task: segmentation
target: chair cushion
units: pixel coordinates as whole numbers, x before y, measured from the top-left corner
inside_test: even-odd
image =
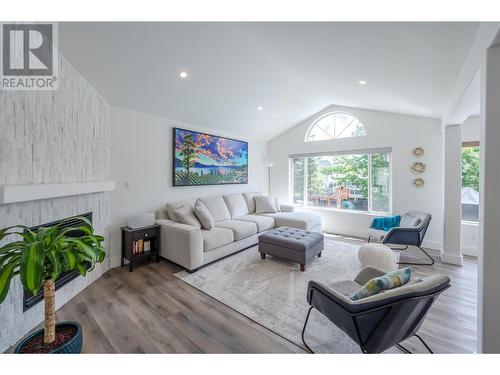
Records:
[[[368,281],[361,289],[351,296],[351,300],[355,301],[377,294],[382,291],[399,287],[407,283],[411,278],[412,271],[410,267],[407,267],[400,270],[386,274],[382,276],[374,278]]]
[[[279,212],[275,213],[271,213],[263,214],[262,215],[274,218],[276,227],[284,226],[287,227],[291,227],[300,229],[309,230],[321,225],[321,216],[317,214],[313,213],[305,212]]]
[[[210,213],[203,203],[201,201],[197,200],[195,203],[193,210],[194,213],[203,228],[207,230],[211,230],[214,227],[215,223]]]
[[[403,217],[401,217],[400,227],[407,228],[417,227],[422,224],[427,222],[430,221],[431,216],[430,214],[418,211],[411,211],[401,216]]]
[[[236,220],[241,221],[246,221],[256,223],[258,232],[261,232],[274,228],[275,224],[274,218],[261,215],[250,214],[250,215],[241,216],[236,218]]]
[[[223,198],[221,197],[211,197],[209,198],[199,198],[198,200],[203,203],[210,213],[215,222],[226,220],[230,220],[231,218],[229,211],[227,207]]]
[[[228,244],[234,241],[233,231],[229,229],[223,228],[214,227],[213,229],[209,231],[205,230],[201,230],[202,235],[203,239],[203,249],[205,252],[213,250],[220,247]]]
[[[254,198],[255,202],[255,207],[256,205],[255,213],[259,214],[264,213],[273,213],[277,212],[277,210],[275,206],[274,198],[266,196],[257,196]]]
[[[371,238],[381,242],[387,234],[389,232],[385,232],[385,231],[372,228],[369,228],[368,233],[368,234]]]
[[[263,195],[259,192],[247,192],[242,194],[246,202],[248,209],[248,211],[250,214],[255,213],[256,205],[255,207],[255,202],[254,198],[257,196]]]
[[[216,222],[215,227],[218,228],[224,228],[232,230],[234,236],[234,240],[237,241],[250,236],[257,233],[257,225],[254,223],[246,221],[232,220],[225,221]]]
[[[359,291],[360,287],[360,285],[353,281],[349,280],[340,280],[342,281],[338,281],[327,284],[326,285],[330,288],[341,294],[348,299],[350,299],[352,295]]]
[[[185,205],[191,205],[190,202],[186,201],[187,200],[182,200],[182,201],[167,203],[166,205],[167,215],[168,213],[168,218],[173,221],[176,221],[174,215],[173,216],[173,211]]]
[[[233,194],[222,196],[225,202],[230,214],[233,219],[237,217],[250,214],[249,213],[248,207],[242,193]]]
[[[174,216],[176,222],[193,226],[197,228],[201,228],[201,225],[199,221],[195,215],[191,206],[186,204],[176,209],[172,212],[173,218]]]

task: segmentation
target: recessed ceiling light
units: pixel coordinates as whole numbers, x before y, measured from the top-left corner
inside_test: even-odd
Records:
[[[179,77],[184,79],[185,78],[189,77],[188,76],[188,73],[184,71],[183,71],[179,73]]]
[[[368,82],[364,80],[360,80],[359,79],[358,84],[362,86],[367,85]]]
[[[263,106],[258,106],[257,109],[257,111],[262,111],[263,110]]]

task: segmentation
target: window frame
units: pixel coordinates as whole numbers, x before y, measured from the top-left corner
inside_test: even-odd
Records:
[[[392,148],[377,150],[348,150],[337,152],[326,152],[318,154],[289,155],[289,201],[298,206],[308,208],[327,211],[334,211],[358,214],[385,216],[390,216],[393,212],[393,186],[392,163]],[[308,158],[322,156],[334,156],[336,155],[368,155],[368,205],[368,211],[355,210],[351,210],[343,208],[331,207],[325,207],[310,205],[308,203]],[[387,212],[373,210],[373,202],[372,159],[372,155],[378,153],[387,153],[389,165],[388,167],[389,179],[389,206]],[[304,158],[303,195],[303,204],[298,204],[294,203],[294,159]]]
[[[351,138],[355,138],[359,137],[366,136],[366,129],[363,123],[352,113],[345,111],[332,111],[325,113],[316,118],[308,128],[305,135],[304,142],[307,143],[315,142],[330,141],[340,139]],[[320,121],[326,117],[330,116],[334,116],[338,114],[343,114],[347,115],[352,116],[354,120],[357,120],[364,130],[365,134],[363,135],[357,135],[346,137],[335,137],[335,135],[328,139],[310,140],[309,138],[312,130],[317,124]],[[327,133],[323,129],[319,128],[324,132]],[[334,132],[335,134],[335,127]]]

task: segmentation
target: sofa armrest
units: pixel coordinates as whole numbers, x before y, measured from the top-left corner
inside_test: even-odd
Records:
[[[280,204],[280,211],[285,212],[295,212],[296,209],[294,205],[288,204]]]
[[[198,268],[203,264],[203,239],[201,229],[188,225],[179,223],[165,219],[160,219],[155,222],[161,225],[161,245],[160,254],[167,259],[184,267],[190,270]]]

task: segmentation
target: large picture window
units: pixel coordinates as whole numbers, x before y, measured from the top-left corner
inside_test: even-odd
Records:
[[[389,212],[391,208],[390,167],[390,151],[376,152],[355,152],[347,154],[328,154],[316,156],[297,156],[291,157],[292,194],[293,202],[300,205],[370,212]]]

